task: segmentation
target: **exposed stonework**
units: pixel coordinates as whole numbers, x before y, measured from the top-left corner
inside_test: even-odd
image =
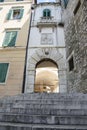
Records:
[[[60,50],[56,48],[42,48],[42,49],[40,48],[36,49],[38,48],[32,49],[33,48],[29,49],[28,58],[27,66],[26,75],[26,83],[25,92],[33,92],[34,90],[35,78],[36,64],[40,61],[44,59],[50,59],[54,61],[56,64],[57,62],[58,68],[59,78],[60,82],[59,84],[60,92],[66,92],[66,63],[64,57],[63,59],[63,55],[61,55],[62,51],[61,53],[59,52]],[[48,52],[49,53],[47,56],[45,52]]]
[[[22,94],[17,96],[11,97],[7,97],[0,100],[0,130],[87,130],[87,95],[81,94],[74,94],[76,93],[70,94],[52,94],[42,93],[34,93],[32,94]]]
[[[69,0],[69,2],[65,11],[64,10],[65,30],[66,46],[67,63],[68,65],[68,61],[71,55],[73,55],[74,61],[74,69],[71,71],[70,72],[68,68],[67,80],[68,78],[68,91],[71,92],[80,92],[87,93],[87,0]],[[78,4],[78,2],[80,2],[79,6],[76,12],[76,8]]]

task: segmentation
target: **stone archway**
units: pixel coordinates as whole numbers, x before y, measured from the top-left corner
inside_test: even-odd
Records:
[[[42,48],[38,49],[34,48],[35,49],[29,49],[27,62],[26,75],[25,89],[25,93],[29,93],[34,92],[35,76],[35,72],[36,68],[35,68],[37,63],[42,60],[45,59],[49,59],[53,60],[57,65],[58,67],[59,81],[60,79],[59,86],[59,92],[66,92],[66,61],[63,56],[59,51],[57,48]]]

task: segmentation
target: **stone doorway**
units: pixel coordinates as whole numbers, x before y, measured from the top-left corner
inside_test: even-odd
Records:
[[[37,62],[36,69],[35,84],[34,88],[34,92],[39,92],[54,93],[58,93],[59,91],[59,86],[58,71],[58,67],[52,60],[48,59],[45,59],[43,60],[38,63]]]

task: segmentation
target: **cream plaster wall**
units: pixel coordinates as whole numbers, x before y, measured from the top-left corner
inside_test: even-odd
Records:
[[[32,2],[31,0],[27,0],[27,1],[15,2],[11,1],[7,2],[1,2],[0,4],[0,8],[3,8],[0,11],[0,63],[9,63],[9,67],[8,72],[6,78],[6,82],[2,84],[1,82],[0,86],[0,97],[9,95],[13,95],[20,94],[22,92],[23,82],[24,70],[25,62],[25,58],[27,42],[29,27],[30,22],[31,6]],[[3,48],[2,46],[6,30],[17,30],[18,32],[17,38],[16,41],[15,47],[9,47]],[[6,20],[6,17],[9,11],[12,7],[24,7],[24,12],[23,16],[21,20]]]

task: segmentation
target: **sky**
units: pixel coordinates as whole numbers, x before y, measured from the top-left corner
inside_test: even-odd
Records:
[[[36,1],[41,3],[42,2],[55,2],[55,0],[38,0]]]

